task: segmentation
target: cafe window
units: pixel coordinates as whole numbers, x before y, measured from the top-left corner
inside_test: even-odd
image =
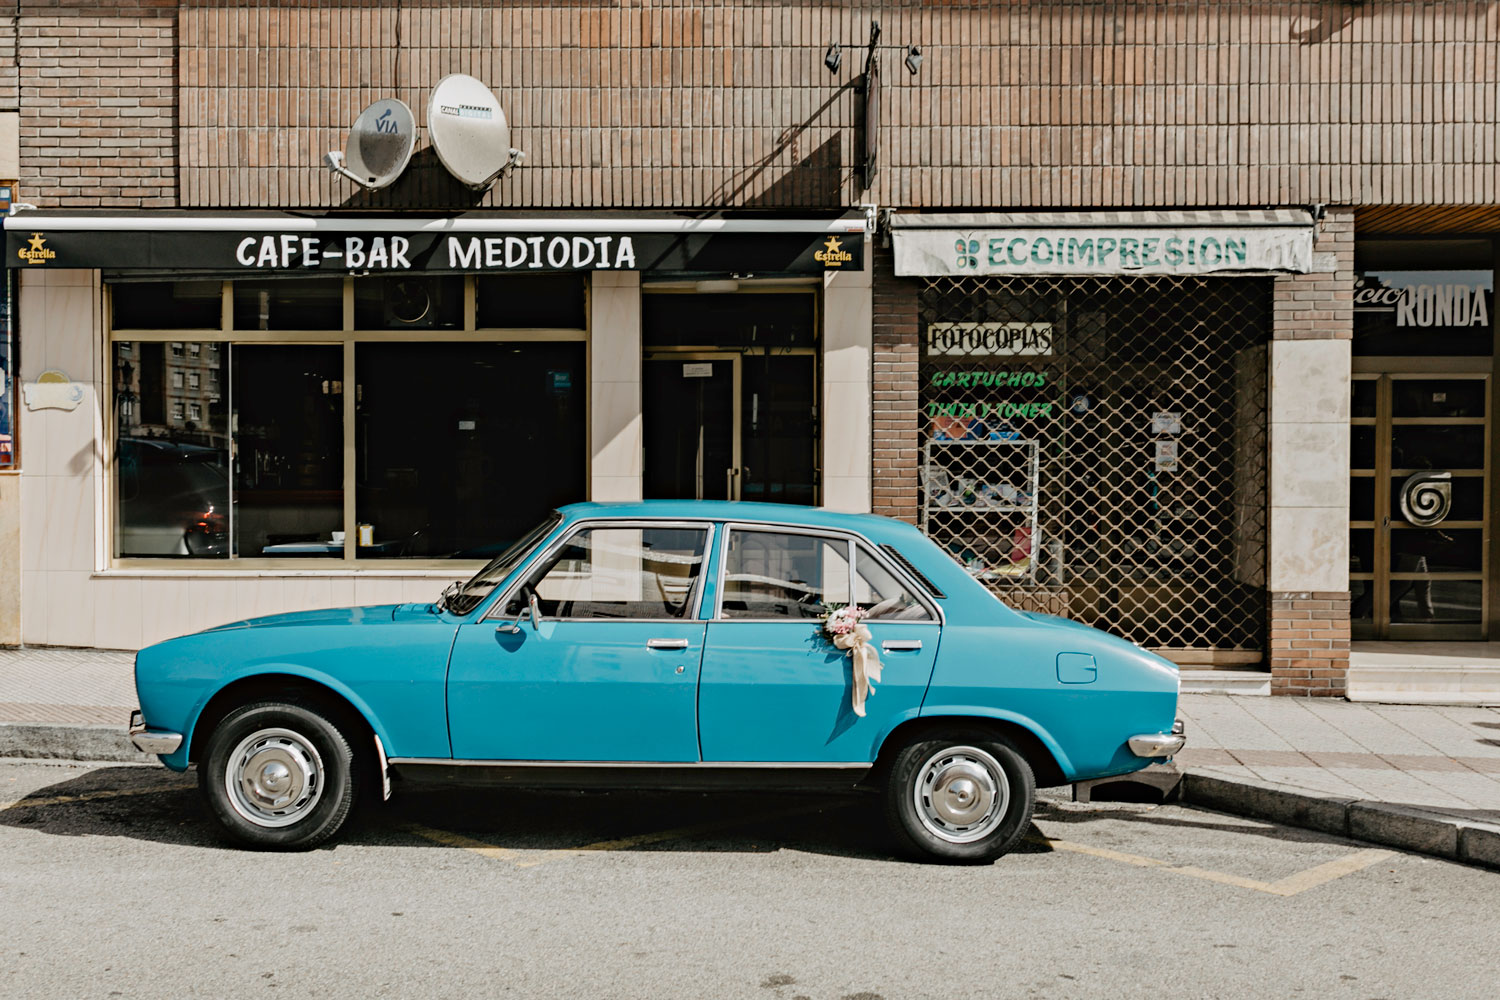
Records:
[[[320,278],[217,283],[216,329],[195,332],[196,340],[166,339],[208,315],[200,282],[110,282],[115,454],[113,552],[118,559],[312,560],[330,564],[375,559],[484,559],[501,550],[554,507],[585,498],[587,375],[582,327],[477,329],[471,277]],[[584,285],[567,286],[581,301],[551,314],[582,322]],[[148,316],[162,318],[152,327],[125,327]],[[252,341],[239,337],[241,330],[260,331]]]

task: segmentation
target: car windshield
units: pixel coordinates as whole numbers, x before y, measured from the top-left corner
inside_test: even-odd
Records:
[[[455,614],[468,614],[502,582],[542,539],[552,532],[562,520],[561,515],[554,511],[546,519],[507,548],[466,583],[451,585],[439,599],[438,605]]]

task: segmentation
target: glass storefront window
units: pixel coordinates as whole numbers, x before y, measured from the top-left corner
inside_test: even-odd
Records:
[[[296,278],[229,283],[230,316],[224,316],[225,281],[110,283],[111,316],[118,331],[138,323],[141,335],[124,334],[110,344],[114,414],[113,553],[118,558],[275,559],[488,558],[525,532],[552,508],[585,498],[587,369],[581,328],[520,340],[478,337],[465,310],[467,276],[420,278],[430,317],[402,310],[417,296],[398,279]],[[585,297],[583,281],[570,275],[568,283],[543,282],[555,299],[552,315],[582,320]],[[432,328],[456,327],[439,343],[419,339],[430,318]],[[279,331],[274,338],[235,343],[238,330]],[[408,341],[369,331],[401,329],[405,319],[417,321]],[[346,387],[344,373],[351,358],[358,377]],[[517,283],[511,293],[520,300],[528,293]],[[207,334],[178,333],[202,325]]]
[[[494,328],[526,329],[532,328],[583,329],[586,325],[584,287],[583,276],[572,274],[550,274],[533,276],[485,275],[476,278],[476,326],[481,329]]]
[[[216,280],[189,280],[162,282],[126,282],[111,285],[112,326],[116,329],[219,329],[222,324],[222,300],[223,282]]]
[[[510,544],[553,507],[584,499],[586,377],[583,342],[531,342],[499,343],[360,343],[356,352],[358,396],[357,459],[357,519],[387,556],[490,558]]]
[[[444,329],[461,329],[464,321],[464,279],[459,276],[393,276],[363,278],[354,280],[354,327],[361,330]]]
[[[174,557],[223,558],[229,556],[229,422],[227,402],[215,389],[186,390],[172,375],[188,363],[186,350],[178,358],[169,344],[158,342],[116,342],[113,346],[113,379],[116,429],[114,463],[116,497],[115,554],[121,557]],[[197,364],[218,364],[219,350],[200,350]],[[188,419],[189,399],[198,413],[197,419]]]
[[[234,552],[240,556],[343,556],[344,542],[333,533],[343,528],[343,422],[342,347],[315,345],[233,345],[231,352],[231,384],[234,442]]]
[[[343,324],[343,280],[339,278],[315,278],[309,279],[234,283],[232,292],[234,328],[238,330],[340,330]]]

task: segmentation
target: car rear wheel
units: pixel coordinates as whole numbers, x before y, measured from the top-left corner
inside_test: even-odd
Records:
[[[214,730],[198,767],[200,789],[215,820],[232,841],[258,849],[307,850],[333,837],[348,818],[356,796],[358,771],[351,742],[337,722],[317,710],[293,703],[259,702],[234,710]]]
[[[951,863],[989,863],[1012,849],[1027,832],[1035,803],[1035,782],[1031,766],[1011,744],[990,732],[956,732],[940,739],[926,739],[909,744],[898,753],[890,769],[885,790],[887,821],[899,845],[911,854]]]

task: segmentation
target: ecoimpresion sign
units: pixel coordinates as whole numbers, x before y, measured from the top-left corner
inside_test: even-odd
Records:
[[[1309,272],[1313,263],[1313,230],[1311,225],[1241,226],[1225,225],[1146,225],[997,228],[968,227],[898,228],[893,231],[895,274],[915,276],[1102,275],[1195,275],[1267,272]]]
[[[704,272],[746,274],[814,274],[863,270],[864,219],[741,220],[668,218],[535,220],[486,218],[435,219],[350,219],[285,216],[257,217],[48,216],[26,213],[5,219],[7,267],[90,268],[271,274],[319,272],[394,273],[414,272],[523,273],[608,270]]]

